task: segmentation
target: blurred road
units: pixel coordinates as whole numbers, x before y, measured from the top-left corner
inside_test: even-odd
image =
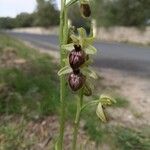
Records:
[[[96,41],[94,45],[98,50],[98,52],[96,56],[94,56],[94,66],[98,67],[111,68],[118,69],[123,71],[127,71],[133,73],[137,75],[142,75],[150,77],[150,47],[147,47],[136,45],[121,43],[114,43],[100,42]],[[40,48],[51,49],[58,50],[58,37],[55,35],[41,35],[24,33],[20,33],[8,32],[8,34],[19,39],[30,42],[34,45],[39,47]]]

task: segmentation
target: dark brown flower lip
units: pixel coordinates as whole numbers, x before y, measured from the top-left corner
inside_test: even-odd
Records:
[[[71,74],[70,72],[68,79],[69,85],[72,90],[72,91],[76,91],[82,88],[85,82],[86,78],[83,74],[79,72],[78,74],[74,74],[74,72],[72,72]]]
[[[76,51],[75,49],[71,51],[69,55],[69,63],[72,69],[76,70],[77,69],[82,65],[85,63],[86,59],[86,55],[84,51],[83,50],[79,51]]]

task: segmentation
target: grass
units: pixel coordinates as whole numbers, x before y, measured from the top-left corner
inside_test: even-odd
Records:
[[[25,125],[26,125],[24,121],[20,121],[18,125],[11,123],[5,123],[5,127],[3,124],[0,128],[1,138],[2,136],[0,143],[0,149],[3,150],[17,150],[30,149],[31,147],[35,142],[35,140],[33,139],[28,140],[25,136],[26,131],[25,129]]]
[[[128,100],[124,97],[118,95],[113,98],[116,100],[116,103],[112,106],[117,107],[125,107],[129,106],[129,104]]]
[[[25,59],[26,61],[25,65],[22,67],[15,66],[15,65],[11,67],[1,67],[0,70],[0,78],[1,88],[0,90],[2,94],[0,94],[0,113],[8,113],[6,114],[15,113],[22,113],[23,109],[27,109],[28,113],[33,114],[37,113],[37,115],[47,115],[52,113],[56,113],[57,108],[59,101],[59,92],[58,79],[56,75],[56,73],[57,65],[53,65],[52,60],[52,58],[47,55],[38,53],[38,52],[32,49],[27,47],[23,44],[17,40],[15,41],[10,38],[6,36],[0,36],[0,44],[3,49],[1,47],[0,51],[1,55],[3,51],[5,48],[6,50],[11,47],[16,54],[16,57]]]
[[[100,123],[95,117],[90,116],[88,116],[92,118],[86,120],[86,122],[84,128],[87,132],[92,140],[94,140],[97,144],[98,145],[103,145],[104,143],[110,147],[111,149],[112,150],[149,150],[150,144],[150,128],[148,127],[144,127],[144,126],[139,130],[137,130],[130,128],[122,126],[111,125],[107,124]],[[144,132],[145,129],[147,129],[147,133]]]
[[[49,115],[57,115],[59,112],[59,81],[57,75],[58,65],[53,63],[53,58],[45,54],[42,54],[35,50],[26,46],[21,42],[15,39],[13,39],[5,35],[0,34],[0,61],[4,59],[4,53],[8,51],[11,55],[12,50],[15,55],[12,61],[19,58],[24,59],[26,63],[19,65],[13,65],[12,63],[9,65],[2,65],[4,61],[0,62],[0,116],[6,116],[6,118],[10,115],[22,117],[23,115],[23,122],[21,121],[13,125],[14,120],[9,122],[3,120],[5,119],[0,119],[0,150],[9,150],[13,148],[16,150],[25,149],[29,149],[39,141],[31,140],[25,138],[26,126],[29,120],[37,122],[36,121]],[[102,144],[104,143],[110,146],[112,150],[135,150],[133,149],[142,150],[148,150],[149,142],[149,135],[147,131],[138,132],[135,130],[123,127],[106,124],[101,123],[98,119],[95,114],[95,107],[90,107],[81,115],[85,123],[84,128],[91,140],[94,140],[97,144]],[[76,111],[76,101],[74,101],[74,94],[68,94],[66,101],[67,109],[67,120],[73,121],[74,116]],[[115,95],[116,103],[113,108],[118,107],[128,107],[129,103],[125,98],[121,96]]]
[[[135,130],[122,127],[118,127],[115,132],[116,133],[115,137],[116,141],[116,145],[119,147],[121,147],[121,150],[135,150],[133,149],[140,150],[149,150],[150,146],[150,135],[147,135],[143,134],[143,131],[135,131]]]

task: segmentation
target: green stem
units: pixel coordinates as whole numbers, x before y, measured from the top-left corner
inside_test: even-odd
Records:
[[[76,116],[74,124],[73,140],[72,145],[72,150],[76,150],[76,146],[77,140],[78,131],[80,120],[81,112],[83,101],[83,89],[81,89],[80,93],[80,97],[77,102],[77,109]]]
[[[99,103],[99,100],[96,100],[89,102],[82,107],[81,110],[82,111],[87,107],[91,105],[94,105]]]
[[[65,33],[65,32],[68,33],[68,27],[66,22],[68,22],[67,19],[69,19],[65,16],[67,16],[67,12],[65,8],[65,4],[66,0],[61,0],[61,4],[60,21],[60,34],[59,32],[60,40],[59,38],[60,42],[60,62],[61,68],[64,67],[65,63],[64,65],[63,59],[67,56],[65,56],[64,49],[61,48],[61,45],[66,44],[67,38],[67,37]],[[66,84],[65,77],[63,74],[60,78],[60,95],[61,109],[60,126],[59,138],[58,143],[58,148],[59,150],[63,150],[63,142],[64,136],[65,120],[65,102],[66,90],[65,92],[66,86],[65,88]]]

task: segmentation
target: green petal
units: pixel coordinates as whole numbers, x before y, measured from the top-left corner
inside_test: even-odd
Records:
[[[70,66],[66,66],[62,68],[61,68],[58,73],[59,76],[70,73],[71,71],[72,73],[72,68]]]
[[[97,51],[97,49],[91,45],[87,45],[89,46],[84,49],[87,55],[88,54],[95,54]]]
[[[73,50],[74,48],[74,44],[72,43],[68,44],[66,44],[61,46],[61,48],[66,50],[69,51]]]

